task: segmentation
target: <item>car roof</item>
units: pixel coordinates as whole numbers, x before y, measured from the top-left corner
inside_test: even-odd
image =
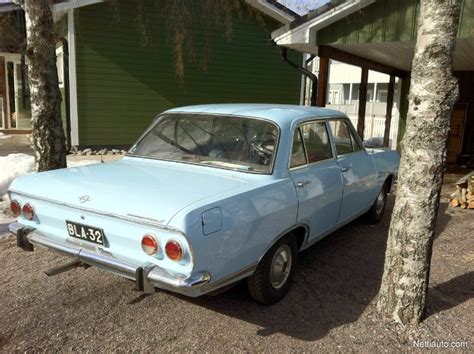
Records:
[[[204,105],[199,105],[179,107],[168,110],[164,113],[175,113],[179,112],[186,113],[200,113],[228,115],[245,116],[265,119],[273,121],[281,126],[289,125],[289,124],[310,119],[337,117],[344,117],[345,115],[341,112],[336,110],[318,107],[301,106],[297,105],[271,104],[208,104]]]

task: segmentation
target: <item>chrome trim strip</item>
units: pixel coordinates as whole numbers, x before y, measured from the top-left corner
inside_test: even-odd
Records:
[[[85,263],[98,268],[118,274],[130,279],[135,280],[136,267],[127,263],[123,262],[109,256],[91,253],[81,248],[78,255],[79,260],[83,261]],[[32,239],[29,240],[33,243],[35,242]]]
[[[55,250],[56,251],[65,255],[75,257],[73,258],[78,258],[81,251],[81,247],[76,246],[71,244],[71,245],[66,244],[57,242],[45,237],[37,231],[32,231],[27,237],[30,242],[37,245]]]
[[[48,198],[37,196],[31,194],[20,192],[11,188],[8,192],[17,194],[28,198],[32,198],[49,203],[85,212],[87,212],[99,215],[113,218],[125,221],[153,227],[167,231],[175,232],[179,233],[184,236],[185,236],[184,232],[174,227],[168,226],[158,222],[153,222],[148,218],[140,219],[134,216],[126,216],[109,212],[105,212],[95,209],[80,207],[69,203],[61,202]]]
[[[176,292],[189,296],[198,296],[212,291],[233,283],[246,277],[253,273],[259,263],[255,262],[248,266],[219,280],[215,283],[211,283],[211,275],[207,272],[200,272],[188,276],[161,268],[153,264],[149,264],[142,266],[150,269],[147,275],[147,281],[159,288]],[[85,263],[131,280],[136,280],[136,271],[138,267],[119,260],[107,253],[97,253],[83,248],[82,246],[74,244],[65,244],[51,240],[38,231],[33,231],[27,237],[30,242],[38,246],[45,247],[52,250],[74,258]],[[25,226],[18,223],[12,223],[9,228],[12,233]]]
[[[332,161],[336,161],[336,158],[329,158],[331,159],[326,159],[318,161],[308,164],[306,164],[290,168],[289,171],[293,171],[298,170],[305,168],[309,168],[315,165],[320,165],[318,164],[326,163]]]
[[[32,231],[27,237],[30,242],[36,245],[45,247],[72,257],[84,263],[121,276],[132,280],[136,280],[136,272],[139,267],[117,259],[109,255],[92,253],[78,246],[64,244],[50,239],[37,231]],[[188,276],[184,274],[167,270],[153,264],[147,264],[142,266],[151,268],[146,277],[150,283],[159,288],[173,291],[192,296],[194,294],[187,294],[188,290],[198,288],[210,282],[212,276],[207,272],[201,272]]]

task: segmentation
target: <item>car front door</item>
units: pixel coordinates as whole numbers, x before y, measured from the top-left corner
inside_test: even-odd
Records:
[[[344,187],[342,202],[338,223],[344,223],[350,221],[369,209],[374,201],[375,196],[376,178],[376,174],[375,167],[372,160],[365,150],[355,131],[345,118],[339,119],[332,119],[328,121],[337,155],[337,162],[340,168],[342,175]]]
[[[299,222],[306,223],[310,225],[309,241],[313,242],[331,231],[337,223],[342,197],[343,187],[340,169],[332,149],[326,122],[322,119],[301,124],[294,132],[290,165],[290,173],[296,188],[298,199],[298,211],[297,218]]]

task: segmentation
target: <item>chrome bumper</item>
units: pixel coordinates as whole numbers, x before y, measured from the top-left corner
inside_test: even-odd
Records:
[[[33,251],[31,244],[45,247],[74,258],[79,261],[85,264],[90,265],[135,281],[137,285],[138,290],[149,292],[154,291],[154,287],[156,287],[189,296],[195,297],[207,292],[203,287],[210,282],[210,274],[206,272],[199,273],[188,276],[187,275],[166,270],[153,264],[145,264],[141,266],[136,266],[117,259],[106,253],[95,253],[77,245],[62,243],[52,240],[36,230],[26,228],[22,225],[17,223],[13,223],[9,225],[9,231],[13,234],[17,236],[17,245],[27,251]]]

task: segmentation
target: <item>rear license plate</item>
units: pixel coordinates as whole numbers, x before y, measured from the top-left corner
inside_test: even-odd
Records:
[[[94,227],[73,222],[66,220],[67,229],[69,236],[88,241],[97,244],[104,245],[104,234],[103,230],[98,228]]]

